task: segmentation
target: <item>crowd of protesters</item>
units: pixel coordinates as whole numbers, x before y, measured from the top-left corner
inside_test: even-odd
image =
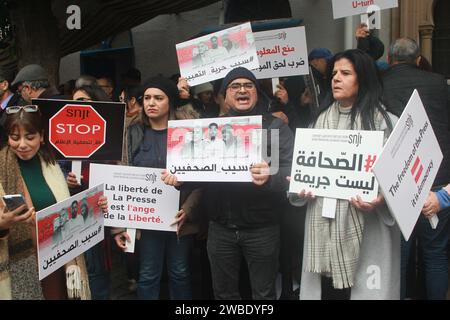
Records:
[[[85,101],[119,101],[127,104],[122,161],[115,164],[166,169],[168,120],[262,115],[262,128],[279,131],[279,142],[267,141],[267,149],[278,148],[279,166],[276,174],[270,174],[272,162],[253,163],[251,170],[252,183],[221,182],[181,183],[165,169],[160,177],[164,183],[180,190],[179,211],[172,213],[176,232],[137,230],[135,254],[126,253],[127,275],[131,290],[137,289],[137,299],[159,299],[163,270],[167,271],[170,299],[193,300],[192,251],[197,245],[200,249],[202,299],[316,299],[331,300],[368,299],[447,299],[448,271],[450,164],[449,88],[444,77],[423,68],[425,60],[414,40],[403,38],[395,40],[388,48],[386,63],[379,60],[384,54],[384,44],[364,26],[357,27],[358,48],[333,54],[327,48],[315,48],[309,53],[310,75],[282,78],[274,94],[245,67],[234,68],[222,79],[190,88],[186,80],[177,75],[167,78],[160,76],[141,81],[140,72],[134,68],[125,74],[119,88],[109,77],[84,75],[59,87],[59,91],[49,83],[47,72],[38,63],[22,67],[14,78],[0,72],[0,139],[0,195],[22,193],[25,197],[28,209],[25,214],[17,215],[26,205],[10,212],[0,203],[0,299],[111,299],[111,257],[112,245],[125,250],[130,237],[125,229],[106,227],[105,240],[39,282],[37,272],[35,212],[88,188],[88,162],[83,164],[82,181],[71,171],[67,161],[56,161],[48,144],[39,107],[31,104],[32,98],[61,99]],[[383,131],[386,142],[414,89],[418,90],[444,157],[438,173],[411,238],[406,242],[381,193],[369,203],[356,196],[348,200],[337,200],[335,220],[321,217],[324,198],[311,193],[287,194],[296,128]],[[80,269],[79,291],[66,286],[69,275],[66,271],[70,264]],[[377,265],[380,278],[376,289],[368,285],[368,269]],[[427,218],[437,214],[439,218],[438,228],[432,229]],[[97,204],[107,211],[107,199],[102,197]],[[420,283],[416,270],[420,271],[424,280]],[[281,286],[277,289],[277,278],[280,274]],[[299,283],[299,290],[294,290],[294,282]]]

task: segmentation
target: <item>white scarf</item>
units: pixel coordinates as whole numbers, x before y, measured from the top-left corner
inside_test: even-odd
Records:
[[[337,202],[335,219],[330,219],[322,217],[323,197],[317,197],[315,201],[311,201],[308,206],[308,210],[310,214],[309,230],[306,248],[306,254],[305,269],[309,272],[320,273],[327,276],[331,276],[333,281],[333,287],[338,289],[349,288],[353,286],[354,282],[354,277],[359,260],[360,250],[364,229],[364,213],[359,211],[355,208],[346,200],[338,199]],[[314,128],[319,129],[350,129],[351,125],[350,114],[351,108],[343,109],[336,101],[325,111],[321,113],[316,122]],[[383,118],[381,113],[377,112],[375,119],[375,126],[379,131]],[[355,121],[354,130],[361,130],[361,117],[357,115]]]

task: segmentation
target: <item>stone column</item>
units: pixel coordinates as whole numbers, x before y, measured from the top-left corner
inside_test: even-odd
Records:
[[[421,49],[421,53],[431,64],[432,62],[432,39],[433,35],[434,25],[430,24],[423,24],[419,26],[420,43]]]

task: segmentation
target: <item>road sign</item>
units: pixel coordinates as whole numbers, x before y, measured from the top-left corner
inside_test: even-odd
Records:
[[[88,105],[67,104],[49,120],[49,139],[51,144],[66,158],[89,158],[105,144],[106,136],[106,122],[92,106]]]

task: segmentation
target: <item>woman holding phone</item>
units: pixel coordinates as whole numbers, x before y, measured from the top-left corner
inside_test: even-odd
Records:
[[[9,281],[2,290],[6,292],[10,289],[10,298],[15,299],[90,299],[90,293],[83,254],[79,256],[45,278],[41,281],[38,280],[38,274],[36,254],[36,226],[34,213],[69,197],[69,191],[64,176],[51,151],[44,130],[44,126],[38,106],[34,105],[14,106],[5,109],[6,117],[4,128],[7,146],[0,150],[0,183],[5,194],[23,194],[29,209],[26,213],[20,216],[13,216],[16,210],[10,212],[1,211],[0,229],[3,237],[1,241],[1,257],[6,258],[1,261],[10,267],[3,269]],[[69,266],[74,266],[79,272],[80,277],[76,279],[71,279],[71,273],[66,274],[65,269]],[[105,197],[101,197],[98,204],[105,210],[107,205]],[[75,285],[67,288],[66,283],[75,281]]]
[[[7,266],[10,262],[10,258],[8,250],[8,238],[11,229],[21,229],[19,228],[31,229],[34,221],[35,209],[33,208],[28,209],[26,204],[21,205],[15,209],[10,211],[4,206],[3,202],[0,201],[0,300],[7,300],[12,299],[11,280],[9,273],[7,271]],[[35,281],[37,285],[24,292],[27,298],[36,299],[41,298],[41,293],[39,283]],[[25,263],[30,263],[35,265],[35,257],[30,250],[23,259]],[[0,184],[0,196],[4,197],[5,193],[2,184]],[[16,184],[19,184],[19,181],[11,181]],[[25,213],[21,213],[25,210]]]

